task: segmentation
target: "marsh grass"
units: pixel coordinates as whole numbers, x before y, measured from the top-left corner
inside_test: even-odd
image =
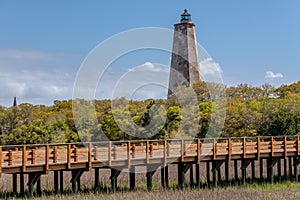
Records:
[[[272,185],[264,184],[263,185],[255,184],[244,187],[240,187],[218,188],[212,190],[206,189],[192,189],[179,190],[175,189],[165,190],[155,190],[151,192],[148,192],[144,190],[137,190],[132,192],[128,191],[119,191],[115,193],[102,193],[94,194],[90,192],[88,193],[84,193],[65,195],[50,196],[44,195],[35,199],[42,200],[56,200],[60,199],[73,200],[91,200],[102,199],[111,200],[136,199],[151,200],[160,199],[158,200],[177,199],[189,200],[198,199],[214,199],[243,200],[247,199],[256,200],[293,200],[300,199],[300,183],[284,182],[286,183]]]
[[[122,172],[118,178],[118,191],[115,193],[111,193],[110,184],[110,170],[102,169],[100,171],[100,182],[101,184],[100,193],[94,194],[93,186],[94,182],[94,172],[92,171],[84,173],[81,178],[81,190],[79,194],[72,194],[70,179],[71,181],[71,176],[70,172],[64,172],[64,191],[63,195],[54,195],[54,177],[52,172],[41,177],[42,192],[41,197],[37,198],[42,200],[47,199],[70,199],[74,200],[93,199],[141,199],[145,200],[150,199],[158,199],[162,200],[167,199],[231,199],[278,199],[282,200],[287,199],[300,199],[300,183],[290,182],[285,182],[281,184],[269,184],[259,183],[259,178],[254,184],[248,184],[244,187],[236,187],[233,180],[229,187],[214,188],[213,190],[205,189],[206,180],[205,173],[205,165],[200,165],[201,179],[204,189],[186,189],[181,191],[177,190],[177,169],[176,165],[171,165],[169,168],[169,180],[170,190],[162,190],[160,183],[160,171],[158,170],[153,177],[153,192],[148,192],[146,188],[146,177],[145,173],[140,174],[136,174],[136,189],[133,193],[129,191],[129,178],[128,173]],[[12,194],[12,175],[3,174],[0,180],[0,199],[16,199]],[[189,177],[187,173],[186,179],[186,183],[189,184]],[[230,178],[233,178],[233,174],[231,169],[230,174]],[[25,176],[25,185],[27,182],[27,176]],[[250,178],[247,182],[251,183]],[[251,174],[250,170],[247,174]]]

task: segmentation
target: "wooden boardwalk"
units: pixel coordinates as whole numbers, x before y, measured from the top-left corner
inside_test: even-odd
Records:
[[[277,164],[277,176],[281,177],[281,160],[284,159],[284,168],[289,168],[290,177],[297,182],[299,176],[298,167],[300,161],[300,143],[299,136],[280,136],[278,137],[259,137],[199,139],[165,140],[115,141],[92,143],[54,144],[24,145],[18,145],[0,146],[0,174],[12,174],[13,182],[13,190],[17,192],[17,175],[20,175],[20,193],[24,196],[24,174],[28,175],[28,186],[29,196],[33,197],[34,191],[34,187],[37,182],[37,190],[41,190],[40,181],[41,175],[46,175],[50,171],[54,171],[55,192],[58,192],[58,187],[63,192],[63,183],[58,181],[59,172],[62,180],[64,171],[72,171],[72,188],[75,193],[80,187],[80,176],[86,171],[94,170],[95,174],[95,191],[99,186],[99,169],[104,168],[111,168],[111,187],[114,192],[117,188],[117,180],[118,176],[122,170],[126,169],[130,170],[130,188],[134,190],[135,184],[135,175],[134,171],[136,166],[146,166],[147,170],[146,174],[148,191],[152,189],[152,177],[156,170],[161,169],[161,183],[163,187],[169,187],[168,174],[168,166],[174,164],[178,165],[178,184],[179,188],[185,187],[185,174],[188,170],[193,181],[193,166],[196,166],[196,186],[200,185],[199,174],[199,165],[202,161],[206,163],[206,173],[207,183],[211,183],[211,186],[217,186],[220,175],[220,168],[224,164],[225,183],[229,181],[229,163],[234,161],[234,168],[235,180],[239,179],[237,171],[238,167],[237,162],[241,161],[241,183],[246,184],[246,169],[251,163],[252,169],[252,178],[256,179],[255,172],[254,162],[258,160],[260,168],[260,178],[263,178],[263,161],[267,159],[267,178],[272,184],[274,181],[274,171],[273,167]],[[212,181],[210,180],[211,174],[212,173]]]

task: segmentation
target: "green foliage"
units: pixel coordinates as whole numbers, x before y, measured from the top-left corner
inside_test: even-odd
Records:
[[[124,98],[113,100],[96,100],[92,102],[83,100],[77,100],[81,106],[77,106],[72,100],[66,101],[55,101],[52,106],[34,105],[25,103],[14,107],[6,108],[0,106],[0,144],[62,143],[67,142],[115,140],[120,140],[150,138],[154,139],[169,138],[175,138],[179,135],[183,137],[212,137],[219,135],[226,137],[269,135],[293,135],[300,132],[300,82],[276,88],[268,84],[264,84],[260,87],[252,87],[246,84],[241,84],[235,87],[226,88],[227,102],[223,102],[226,108],[223,108],[217,100],[221,91],[226,87],[221,84],[200,82],[192,86],[198,98],[198,105],[189,105],[188,90],[181,92],[179,100],[174,96],[168,100],[156,100],[150,99],[143,101],[129,101]],[[221,130],[217,129],[222,122],[222,112],[226,112],[225,122]],[[75,119],[73,115],[74,110],[79,113]],[[179,101],[187,106],[181,107]],[[150,126],[152,122],[156,122],[155,126]],[[197,125],[196,131],[192,128]],[[165,115],[166,120],[162,119]]]

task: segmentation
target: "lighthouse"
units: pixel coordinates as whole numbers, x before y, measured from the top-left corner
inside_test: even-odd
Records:
[[[198,55],[196,38],[195,29],[195,25],[192,21],[191,16],[185,8],[183,15],[182,13],[180,23],[174,25],[174,32],[172,52],[170,71],[169,88],[168,92],[168,96],[169,96],[176,92],[179,88],[184,86],[189,87],[198,82],[201,81],[200,75]]]

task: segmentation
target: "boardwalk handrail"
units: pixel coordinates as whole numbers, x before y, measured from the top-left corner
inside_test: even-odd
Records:
[[[257,137],[242,137],[220,138],[171,139],[161,140],[142,140],[120,141],[85,142],[73,143],[41,144],[15,145],[8,145],[0,146],[0,173],[7,173],[24,172],[40,170],[42,166],[44,171],[53,170],[55,165],[66,165],[65,171],[78,167],[84,166],[79,164],[85,163],[86,170],[91,170],[95,163],[104,167],[119,166],[124,166],[129,167],[141,163],[149,164],[161,162],[162,166],[172,162],[182,162],[194,160],[197,163],[203,160],[217,160],[225,156],[229,159],[238,159],[267,157],[295,155],[300,156],[300,143],[299,136],[261,136]]]
[[[281,162],[283,159],[285,177],[287,177],[287,167],[289,170],[289,180],[299,181],[298,165],[300,164],[300,143],[299,136],[264,136],[262,137],[207,138],[152,140],[112,141],[47,144],[9,145],[0,146],[0,174],[12,174],[13,193],[16,195],[19,175],[21,197],[25,195],[24,182],[24,175],[28,174],[28,189],[30,198],[34,196],[34,187],[36,183],[38,193],[41,193],[41,179],[42,174],[48,174],[49,171],[53,171],[54,176],[54,190],[57,195],[59,185],[62,194],[64,190],[63,183],[63,177],[64,171],[71,171],[72,192],[76,193],[80,187],[80,178],[84,171],[89,171],[93,170],[95,181],[95,192],[99,187],[99,172],[100,168],[110,168],[111,174],[110,178],[112,191],[116,191],[117,185],[117,178],[123,169],[129,170],[130,189],[134,189],[135,185],[135,170],[136,166],[146,166],[147,188],[150,192],[152,187],[152,176],[157,169],[161,166],[161,179],[162,187],[169,188],[168,173],[168,169],[170,165],[178,165],[178,184],[179,188],[185,187],[184,178],[185,174],[189,169],[191,187],[194,187],[193,178],[194,178],[193,165],[196,165],[196,183],[199,188],[200,184],[200,163],[206,162],[206,185],[214,187],[218,186],[218,177],[221,177],[221,167],[224,162],[225,182],[227,186],[230,181],[229,174],[229,163],[233,161],[234,177],[235,185],[240,181],[241,185],[246,185],[247,168],[251,163],[252,179],[252,183],[256,179],[255,172],[255,161],[259,161],[260,181],[264,181],[264,163],[266,163],[267,179],[270,183],[274,183],[274,166],[277,165],[277,174],[281,183]],[[238,172],[238,161],[240,161],[241,179],[239,179]],[[212,183],[210,179],[211,173],[212,173]]]

